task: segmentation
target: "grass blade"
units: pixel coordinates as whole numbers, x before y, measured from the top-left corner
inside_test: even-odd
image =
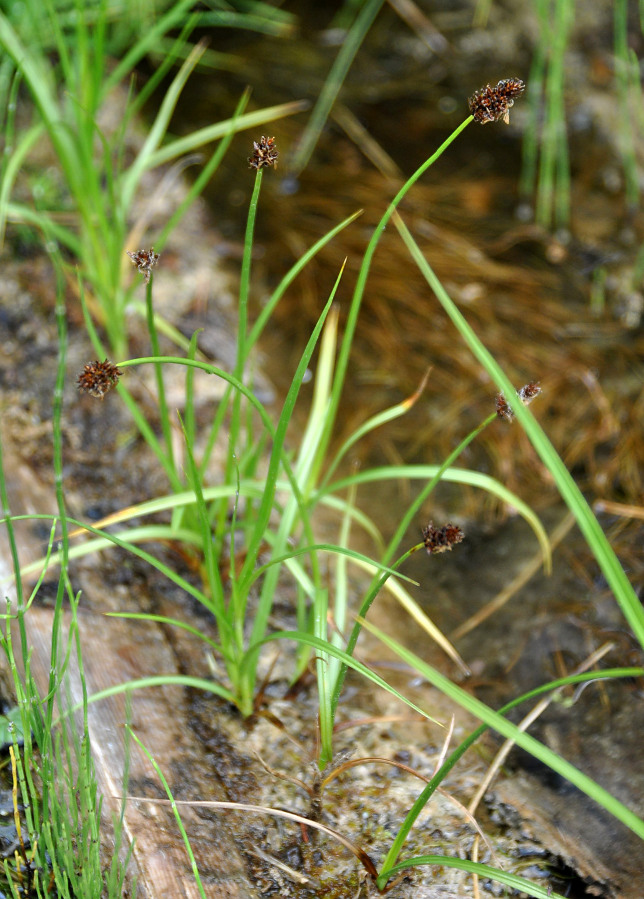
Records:
[[[377,881],[381,889],[392,876],[408,868],[423,865],[431,865],[456,869],[475,874],[480,877],[501,883],[517,892],[538,899],[566,899],[562,895],[552,891],[550,887],[541,887],[536,884],[521,877],[484,864],[463,859],[439,855],[433,856],[426,855],[408,859],[387,871],[386,876],[380,875]]]
[[[192,151],[206,144],[224,137],[229,133],[233,119],[228,119],[203,128],[170,142],[164,146],[151,153],[147,161],[147,168],[154,168]],[[306,109],[308,105],[307,101],[293,101],[239,116],[236,122],[236,132],[258,127],[289,115],[293,115]]]
[[[187,852],[191,867],[200,895],[203,899],[207,899],[201,880],[192,848],[186,831],[169,785],[158,764],[153,756],[137,736],[129,725],[126,725],[128,732],[142,750],[158,776],[167,795]]]
[[[582,532],[640,645],[644,648],[644,609],[589,505],[545,433],[528,408],[519,402],[513,406],[517,418],[541,459],[551,473],[562,497],[575,517]],[[515,388],[501,367],[479,339],[428,264],[413,237],[403,222],[399,219],[397,226],[405,243],[423,275],[462,338],[498,388],[507,396],[513,396]]]
[[[363,626],[434,686],[464,709],[501,735],[512,740],[519,746],[601,805],[642,839],[644,839],[644,821],[606,790],[589,777],[549,748],[511,723],[498,712],[496,712],[455,684],[405,647],[367,621],[363,621]]]
[[[122,178],[120,186],[121,201],[124,209],[129,209],[131,205],[135,191],[145,170],[155,166],[151,161],[167,129],[172,114],[185,84],[204,51],[205,45],[199,44],[192,51],[173,80],[164,97],[159,110],[146,139],[132,164]]]
[[[383,4],[384,0],[366,0],[360,6],[355,20],[344,39],[340,49],[318,98],[306,128],[293,157],[291,167],[294,174],[298,175],[306,166],[350,67],[360,46]]]

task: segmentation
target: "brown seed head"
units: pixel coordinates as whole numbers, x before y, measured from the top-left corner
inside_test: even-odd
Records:
[[[516,391],[517,396],[523,405],[529,405],[536,396],[541,392],[541,388],[537,382],[531,382]],[[510,422],[514,420],[514,411],[505,398],[502,392],[496,395],[496,410],[497,416]]]
[[[438,553],[451,550],[453,546],[461,542],[464,538],[464,533],[460,528],[451,524],[447,524],[440,528],[435,528],[431,521],[427,527],[422,529],[423,541],[426,549],[429,554]]]
[[[141,249],[135,252],[126,251],[139,271],[145,276],[145,283],[149,283],[151,270],[157,263],[159,258],[159,254],[155,253],[152,247],[148,250]]]
[[[105,359],[104,362],[94,361],[85,365],[83,371],[78,377],[77,384],[79,390],[86,392],[95,397],[103,399],[104,395],[116,385],[122,373],[114,364]]]
[[[517,391],[517,394],[524,405],[527,405],[541,392],[541,388],[537,382],[530,382]]]
[[[496,412],[498,417],[510,422],[514,421],[514,413],[511,406],[507,402],[503,393],[502,392],[496,395]]]
[[[275,145],[275,138],[262,136],[260,142],[254,142],[254,152],[252,156],[248,158],[249,166],[258,170],[266,166],[276,166],[278,157],[278,152]]]
[[[525,84],[521,79],[515,78],[500,80],[495,86],[487,85],[474,93],[468,100],[469,109],[475,120],[482,124],[499,121],[501,118],[507,125],[509,122],[509,110],[517,97],[521,95],[525,89]]]

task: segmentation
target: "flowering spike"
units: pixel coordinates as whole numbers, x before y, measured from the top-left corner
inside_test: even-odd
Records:
[[[258,170],[266,166],[276,166],[278,157],[278,152],[275,145],[275,138],[262,136],[260,142],[254,142],[254,152],[252,156],[248,158],[250,167]]]
[[[524,405],[529,405],[536,396],[541,392],[541,388],[537,382],[530,382],[518,390],[517,394]]]
[[[504,393],[502,392],[496,395],[496,413],[498,417],[510,422],[514,421],[514,411],[505,398]]]
[[[149,283],[152,268],[157,264],[159,258],[159,254],[155,253],[152,247],[148,250],[141,249],[135,252],[127,251],[127,255],[131,258],[133,263],[137,266],[138,271],[145,275],[145,284]]]
[[[542,389],[537,382],[531,382],[516,391],[517,396],[523,405],[529,405]],[[514,420],[514,412],[512,408],[505,398],[503,392],[496,395],[496,410],[497,416],[511,422]]]
[[[85,365],[83,371],[78,377],[77,384],[79,390],[84,391],[97,398],[103,399],[104,395],[116,385],[122,373],[117,367],[106,358],[103,363],[96,360]]]
[[[458,527],[451,524],[447,524],[440,528],[435,528],[432,521],[427,527],[422,529],[423,542],[429,555],[451,550],[453,546],[461,542],[465,536],[462,530]]]
[[[525,89],[525,84],[521,79],[515,78],[500,80],[495,86],[487,85],[474,93],[468,100],[468,105],[471,113],[475,120],[482,124],[502,120],[509,125],[509,110],[512,106],[515,99],[521,95]]]

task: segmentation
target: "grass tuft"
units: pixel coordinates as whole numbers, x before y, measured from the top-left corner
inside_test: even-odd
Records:
[[[534,510],[490,476],[454,467],[464,451],[499,415],[515,416],[552,476],[594,554],[635,637],[644,649],[644,612],[599,523],[540,425],[521,401],[515,402],[516,391],[426,262],[397,208],[416,183],[470,124],[505,121],[524,84],[515,77],[477,90],[470,99],[471,114],[405,182],[383,213],[366,246],[342,334],[336,304],[346,262],[320,299],[319,315],[290,379],[290,385],[276,415],[258,397],[253,385],[256,345],[290,283],[360,212],[356,212],[311,246],[284,276],[261,311],[253,308],[254,236],[259,215],[264,169],[274,165],[279,155],[274,137],[262,137],[253,143],[250,168],[255,169],[239,281],[235,359],[230,371],[202,360],[198,332],[187,338],[162,319],[153,300],[160,253],[190,204],[217,171],[235,133],[257,127],[302,107],[298,103],[247,113],[247,91],[228,120],[171,140],[170,123],[187,81],[207,50],[203,44],[189,44],[197,25],[241,26],[280,36],[293,28],[293,15],[258,2],[235,9],[198,11],[190,0],[167,4],[156,16],[145,2],[126,28],[105,1],[83,10],[48,2],[37,18],[35,0],[0,15],[0,44],[6,55],[0,86],[9,148],[0,191],[0,232],[14,222],[40,231],[56,273],[59,358],[53,401],[55,515],[12,515],[0,455],[0,502],[13,564],[15,600],[8,599],[1,644],[11,670],[18,706],[10,727],[15,809],[24,808],[19,852],[4,868],[11,895],[116,896],[123,893],[124,867],[117,861],[106,868],[101,854],[100,804],[89,743],[88,706],[118,692],[179,684],[216,694],[250,718],[264,698],[262,652],[270,642],[287,641],[293,682],[313,660],[318,694],[318,784],[332,780],[336,716],[347,673],[351,669],[431,722],[434,718],[355,656],[358,639],[365,628],[447,697],[483,723],[448,756],[407,813],[379,871],[367,852],[329,828],[283,811],[224,803],[210,805],[274,814],[327,831],[353,852],[381,891],[407,866],[456,867],[544,898],[549,893],[512,874],[467,860],[422,855],[399,861],[403,845],[419,814],[463,755],[489,727],[512,740],[591,797],[644,840],[644,821],[556,753],[508,721],[506,715],[517,704],[573,683],[644,674],[631,667],[578,675],[538,687],[496,712],[377,628],[366,617],[385,586],[460,668],[468,673],[465,660],[412,600],[401,569],[412,553],[426,548],[429,567],[441,563],[434,557],[445,549],[458,551],[464,532],[457,525],[423,522],[422,542],[402,545],[433,489],[443,480],[485,489],[516,507],[533,528],[546,570],[551,568],[551,544]],[[336,451],[331,448],[366,286],[381,236],[391,221],[457,332],[501,393],[495,410],[461,440],[440,466],[400,464],[346,473],[350,452],[364,437],[410,411],[425,385],[408,398],[360,423]],[[146,677],[89,696],[78,627],[80,595],[72,587],[70,563],[86,554],[110,551],[113,546],[144,561],[199,604],[212,618],[212,633],[180,617],[121,612],[122,617],[181,628],[196,637],[219,662],[220,680],[192,676]],[[150,459],[166,474],[167,492],[91,525],[68,516],[63,464],[63,401],[68,326],[64,295],[75,290],[96,359],[82,370],[77,385],[105,404],[122,400],[148,446]],[[536,55],[532,96],[548,98],[538,172],[537,221],[562,227],[569,220],[569,187],[562,84],[565,49],[571,25],[570,0],[538,4],[541,28],[551,38],[549,54]],[[141,226],[131,226],[132,211],[145,173],[215,140],[220,140],[185,199],[142,250]],[[134,66],[159,46],[170,47],[164,77],[177,65],[143,142],[130,159],[125,148],[127,126],[147,95],[130,90],[125,99],[121,126],[109,132],[98,124],[108,95],[132,75]],[[371,0],[343,10],[352,23],[295,157],[299,172],[309,155],[362,39],[383,1]],[[53,609],[49,684],[39,691],[31,672],[27,617],[47,572],[59,568]],[[386,544],[376,523],[359,509],[360,489],[393,477],[421,483]],[[46,135],[60,168],[61,192],[38,203],[11,199],[36,143]],[[43,560],[21,568],[14,525],[23,519],[51,522],[51,537]],[[129,725],[126,732],[152,763],[171,804],[199,894],[206,896],[184,824],[162,769]],[[220,404],[205,427],[198,419],[195,373],[201,371],[224,382]],[[155,383],[155,409],[136,401],[126,382],[131,368],[151,364]],[[198,585],[174,570],[155,545],[170,542],[197,561]],[[149,354],[129,359],[128,308],[144,315]],[[616,9],[623,107],[634,88],[624,43],[624,3]],[[174,413],[167,391],[169,367],[181,366],[186,392],[182,416]],[[145,303],[135,304],[123,268],[127,251],[145,280]],[[23,85],[31,96],[33,119],[19,132],[14,109]],[[293,627],[273,623],[282,595],[293,597]],[[336,539],[319,540],[321,509],[335,517]],[[352,548],[352,531],[359,527],[373,542],[372,556]],[[535,137],[528,146],[527,179],[531,190],[537,179]],[[303,386],[313,368],[313,394],[305,417],[299,414]],[[353,567],[368,572],[369,581],[356,590],[350,576]],[[38,583],[28,598],[22,579],[38,570]],[[126,813],[123,806],[115,824],[119,845]],[[519,390],[519,400],[538,393],[537,384]],[[214,478],[212,463],[216,453],[225,460]],[[109,53],[119,54],[113,67],[107,65]],[[163,353],[169,338],[177,353]],[[72,225],[57,214],[71,211]]]

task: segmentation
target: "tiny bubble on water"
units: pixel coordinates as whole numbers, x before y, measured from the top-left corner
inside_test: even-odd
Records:
[[[296,194],[299,190],[300,185],[298,179],[293,176],[287,176],[280,181],[280,190],[283,195],[290,196]]]

